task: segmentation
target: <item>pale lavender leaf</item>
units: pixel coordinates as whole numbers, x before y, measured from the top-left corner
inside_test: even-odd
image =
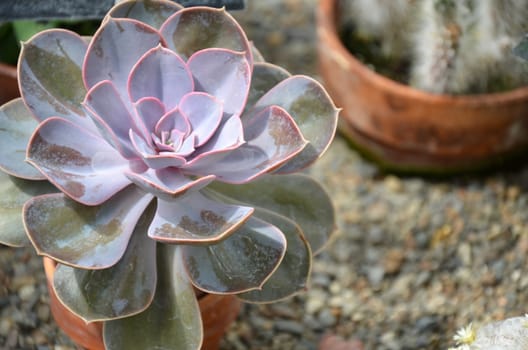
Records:
[[[165,169],[156,170],[150,169],[143,173],[139,173],[127,172],[126,175],[130,180],[145,191],[151,193],[155,196],[169,201],[188,193],[191,191],[197,191],[206,186],[216,178],[211,175],[193,179],[187,176],[183,175],[181,171],[175,168],[167,168]]]
[[[128,84],[128,91],[133,102],[145,97],[154,97],[160,100],[165,106],[167,110],[171,110],[176,107],[183,96],[194,89],[193,79],[186,63],[174,52],[160,45],[148,51],[136,64],[131,72]]]
[[[250,216],[254,208],[242,206],[226,204],[211,199],[200,192],[195,192],[187,196],[171,201],[158,200],[157,212],[148,231],[148,235],[153,239],[159,241],[174,244],[213,244],[226,238],[242,225]]]
[[[161,117],[165,114],[166,110],[164,105],[159,99],[152,97],[145,97],[145,98],[138,100],[134,105],[139,118],[149,133],[154,132],[156,125]]]
[[[235,149],[224,157],[208,164],[192,167],[192,172],[198,174],[214,174],[219,181],[231,183],[243,183],[248,182],[265,173],[271,172],[302,151],[305,146],[306,142],[296,124],[284,109],[276,106],[272,106],[263,110],[252,118],[243,119],[246,143]]]
[[[143,192],[134,186],[130,186],[99,206],[85,206],[68,198],[61,193],[35,197],[26,203],[23,213],[25,225],[28,235],[39,255],[44,255],[66,265],[88,269],[103,269],[115,265],[124,254],[135,226],[147,206],[152,201],[152,196]]]
[[[195,86],[195,90],[205,92],[215,97],[223,103],[223,107],[224,113],[229,114],[240,115],[245,105],[248,94],[251,76],[251,67],[246,57],[241,53],[225,49],[212,48],[199,51],[189,58],[188,65],[194,78]]]
[[[87,45],[81,37],[75,33],[60,29],[50,29],[42,32],[34,36],[27,42],[23,44],[18,66],[18,75],[21,94],[28,107],[36,118],[41,121],[54,116],[62,117],[89,128],[94,128],[90,121],[85,115],[80,105],[86,92],[83,82],[81,70]]]
[[[183,260],[192,282],[198,289],[215,294],[230,294],[244,292],[261,288],[277,268],[285,254],[287,242],[283,233],[276,227],[256,218],[250,217],[241,228],[219,243],[205,246],[187,245],[182,246]]]
[[[59,264],[54,274],[53,287],[58,298],[69,310],[78,315],[86,322],[106,321],[119,318],[128,317],[142,312],[149,306],[153,299],[156,287],[157,278],[156,261],[156,243],[147,237],[145,233],[152,215],[144,215],[137,224],[123,256],[117,263],[109,268],[100,270],[91,270],[81,269]]]
[[[274,105],[282,107],[292,116],[302,133],[309,143],[301,153],[279,169],[279,172],[287,173],[298,171],[308,166],[316,160],[328,147],[335,134],[339,110],[335,106],[329,95],[320,83],[306,76],[293,76],[278,84],[261,98],[256,104],[254,110],[250,111],[249,116],[258,113],[264,108]]]
[[[123,157],[130,159],[134,159],[138,157],[131,143],[129,136],[129,131],[132,130],[143,135],[148,133],[142,126],[137,126],[133,117],[127,106],[117,91],[115,85],[110,81],[106,80],[94,85],[89,91],[83,103],[86,108],[91,112],[91,116],[97,126],[106,130],[117,143],[117,149]]]
[[[25,161],[27,145],[32,134],[38,123],[27,108],[21,98],[17,98],[5,104],[0,107],[0,170],[17,177],[33,180],[41,180],[45,178],[38,170]]]
[[[161,117],[156,125],[154,130],[157,135],[161,135],[162,131],[170,131],[174,129],[178,130],[185,135],[188,135],[191,131],[191,124],[187,117],[178,109],[174,109]]]
[[[174,51],[185,59],[191,57],[194,53],[207,48],[223,48],[245,53],[248,62],[252,63],[252,50],[245,34],[243,30],[233,17],[223,9],[205,8],[187,8],[180,11],[169,18],[162,26],[160,31],[167,43],[167,47]]]
[[[242,124],[240,118],[237,116],[233,116],[222,122],[214,135],[206,144],[201,147],[192,155],[192,159],[188,159],[188,163],[181,167],[187,171],[192,172],[196,169],[205,169],[209,164],[217,162],[221,159],[225,158],[232,151],[244,143],[244,137]]]
[[[180,103],[179,108],[180,112],[186,116],[192,127],[192,131],[191,135],[195,136],[195,146],[197,147],[201,146],[210,139],[217,130],[222,119],[223,113],[223,106],[221,102],[213,96],[204,93],[196,92],[185,96]]]
[[[87,89],[91,89],[95,85],[101,81],[108,80],[112,81],[116,86],[120,92],[126,91],[126,86],[129,74],[135,63],[149,50],[163,43],[163,40],[155,29],[145,24],[133,19],[115,19],[107,16],[103,24],[95,34],[88,48],[83,68],[83,78]]]
[[[166,19],[183,8],[181,5],[173,1],[122,1],[116,5],[108,12],[108,16],[116,18],[129,18],[138,20],[147,24],[155,28],[159,29]]]
[[[189,135],[188,137],[184,139],[182,144],[178,150],[178,154],[182,156],[187,157],[189,156],[196,151],[195,146],[193,146],[197,143],[196,140],[196,135]]]
[[[50,118],[41,123],[29,141],[27,159],[33,165],[51,182],[62,191],[75,200],[87,205],[97,205],[107,200],[130,183],[127,177],[122,173],[129,168],[129,164],[116,150],[106,143],[102,138],[87,131],[66,120],[59,118]]]
[[[155,149],[153,144],[147,141],[141,136],[132,130],[130,130],[129,133],[129,137],[131,141],[133,148],[135,152],[143,157],[150,155],[156,155],[157,153]]]
[[[136,150],[142,157],[143,162],[151,169],[162,169],[168,167],[178,167],[182,165],[187,161],[182,157],[170,152],[160,153],[155,152],[142,138],[131,130],[130,136],[132,143]]]

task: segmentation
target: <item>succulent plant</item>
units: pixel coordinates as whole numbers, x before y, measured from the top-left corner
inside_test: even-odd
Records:
[[[332,203],[322,187],[307,175],[297,174],[321,156],[334,136],[338,111],[322,86],[307,76],[291,76],[285,70],[263,61],[236,21],[226,11],[203,7],[184,8],[170,1],[125,1],[112,8],[93,37],[86,39],[66,30],[52,29],[39,33],[24,43],[17,67],[21,97],[0,107],[0,184],[4,195],[0,201],[0,243],[17,247],[31,242],[38,253],[58,261],[53,287],[63,305],[88,322],[104,321],[103,333],[107,349],[122,349],[132,342],[138,348],[199,348],[202,336],[200,316],[193,288],[209,293],[234,294],[247,302],[270,302],[291,296],[307,287],[313,253],[320,250],[335,227]],[[158,323],[147,322],[155,313]]]
[[[368,11],[365,0],[343,0],[346,5],[348,19],[356,23],[358,35],[371,37],[372,41],[379,41],[382,48],[381,54],[388,57],[383,62],[392,60],[408,62],[408,74],[402,74],[397,78],[419,89],[434,93],[462,94],[501,91],[515,88],[526,84],[528,80],[528,69],[526,64],[512,54],[512,49],[521,39],[528,30],[528,23],[525,19],[528,14],[528,0],[408,0],[368,2]],[[400,68],[401,64],[392,64]]]

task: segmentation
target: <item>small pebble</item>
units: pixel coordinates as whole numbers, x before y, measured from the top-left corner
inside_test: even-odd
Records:
[[[19,290],[18,294],[21,300],[24,301],[28,301],[33,298],[34,295],[36,291],[34,285],[23,285]]]
[[[276,330],[294,334],[298,335],[302,334],[304,330],[304,326],[301,323],[293,321],[287,320],[275,320],[274,325]]]

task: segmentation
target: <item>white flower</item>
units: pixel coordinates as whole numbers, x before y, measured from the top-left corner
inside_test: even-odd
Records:
[[[524,316],[524,320],[522,324],[523,327],[528,328],[528,314],[525,314]]]
[[[468,345],[474,342],[476,335],[476,331],[473,327],[472,323],[471,322],[468,326],[460,328],[453,337],[454,341],[460,346],[456,349],[465,350],[466,350],[466,348],[465,347],[461,347],[461,345],[467,345],[467,350],[469,347]]]

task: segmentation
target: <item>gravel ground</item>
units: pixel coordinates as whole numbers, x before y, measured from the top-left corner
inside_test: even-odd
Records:
[[[338,214],[338,229],[326,250],[315,259],[310,291],[286,301],[269,305],[245,305],[238,319],[224,339],[221,349],[316,349],[323,336],[333,334],[350,341],[346,349],[446,349],[453,344],[452,336],[457,329],[471,322],[477,327],[491,321],[526,314],[528,277],[525,273],[528,253],[528,167],[477,178],[458,178],[441,181],[386,175],[360,157],[338,137],[325,156],[310,172],[326,186],[334,201]],[[66,350],[75,348],[54,324],[47,305],[48,296],[40,260],[28,249],[9,249],[0,247],[0,349]],[[313,13],[316,0],[248,0],[248,10],[235,14],[268,60],[286,67],[293,73],[316,74]]]

